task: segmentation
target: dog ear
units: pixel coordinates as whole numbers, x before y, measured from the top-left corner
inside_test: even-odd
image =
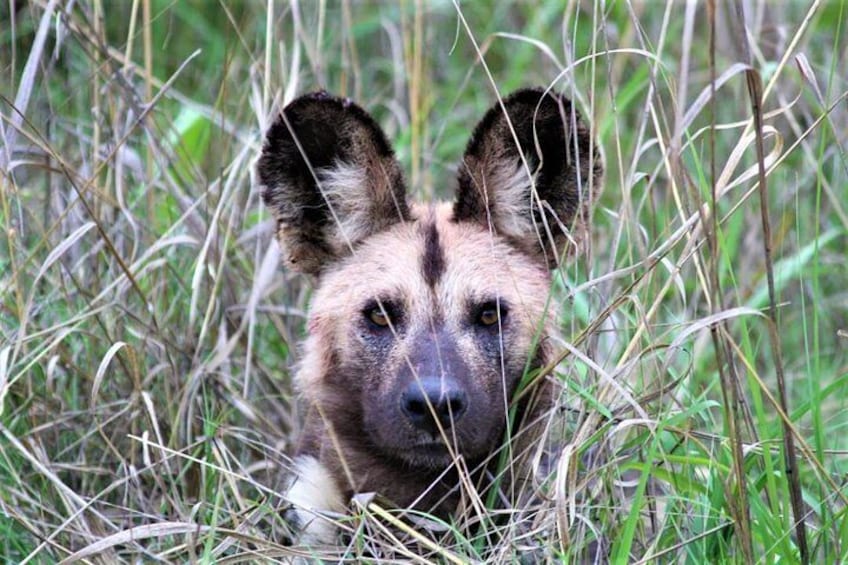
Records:
[[[488,226],[526,252],[540,257],[551,268],[556,267],[563,254],[572,251],[583,235],[591,202],[599,191],[603,168],[597,145],[592,140],[590,130],[567,97],[541,89],[524,89],[514,93],[488,111],[473,132],[459,169],[457,197],[454,206],[454,221],[474,221]]]
[[[369,114],[352,102],[319,91],[296,99],[285,108],[267,133],[262,153],[257,165],[258,176],[263,187],[262,198],[277,219],[277,237],[283,248],[289,265],[301,272],[317,275],[327,265],[351,253],[356,244],[365,238],[409,217],[403,175],[384,133]]]

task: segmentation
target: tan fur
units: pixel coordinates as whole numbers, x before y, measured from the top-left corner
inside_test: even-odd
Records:
[[[318,440],[321,459],[326,467],[322,472],[335,476],[339,491],[345,493],[382,491],[388,481],[399,481],[403,478],[373,467],[369,455],[336,443],[331,423],[322,420],[327,391],[326,382],[332,370],[329,362],[335,351],[350,350],[356,337],[350,330],[350,320],[358,316],[357,306],[365,300],[386,290],[400,293],[409,299],[410,317],[416,324],[409,335],[433,322],[433,313],[457,311],[457,300],[470,294],[496,295],[516,305],[514,322],[520,322],[519,339],[509,345],[518,352],[530,351],[532,340],[544,323],[543,335],[553,334],[549,321],[556,316],[545,316],[545,307],[550,285],[549,273],[542,265],[506,244],[481,225],[451,223],[451,206],[443,202],[433,209],[422,205],[413,206],[413,221],[397,225],[371,238],[350,257],[323,275],[322,284],[314,296],[303,360],[296,379],[307,402],[316,408],[327,432]],[[446,271],[438,285],[432,290],[423,281],[418,263],[424,243],[419,228],[420,218],[435,219],[446,254]],[[459,347],[466,352],[475,352],[471,339],[448,315],[448,321],[458,336]],[[332,531],[320,524],[307,532],[310,539],[331,543]],[[408,353],[407,344],[402,342],[395,352],[394,363],[401,364]],[[504,387],[501,381],[488,382],[487,387]],[[508,406],[491,406],[492,410],[506,412]],[[478,364],[484,361],[472,356],[470,363]],[[369,385],[379,389],[382,383],[369,381]]]
[[[401,507],[429,511],[444,518],[481,494],[471,490],[497,488],[491,480],[512,409],[517,413],[512,430],[526,445],[536,440],[545,424],[538,419],[555,403],[555,386],[543,379],[518,402],[513,398],[526,369],[539,369],[551,360],[549,337],[555,336],[554,313],[548,312],[551,266],[557,265],[574,223],[580,224],[591,196],[578,191],[599,182],[600,164],[585,156],[573,159],[570,150],[590,151],[589,131],[580,121],[575,131],[565,120],[574,116],[568,99],[535,88],[517,92],[490,110],[474,131],[460,167],[457,201],[429,204],[407,202],[402,177],[383,133],[369,115],[351,102],[317,92],[294,101],[268,133],[259,168],[265,202],[276,214],[279,236],[291,266],[318,277],[310,311],[307,336],[295,381],[308,409],[295,472],[287,491],[301,542],[331,544],[336,534],[325,513],[339,513],[355,493],[379,492]],[[518,478],[510,466],[500,485],[506,493]],[[502,109],[509,111],[516,134],[507,129]]]
[[[356,315],[352,307],[385,290],[402,289],[403,295],[412,301],[413,318],[421,325],[427,324],[434,304],[446,310],[456,306],[453,301],[467,292],[496,294],[513,299],[522,305],[521,317],[528,340],[520,346],[529,349],[529,342],[542,319],[550,281],[549,273],[542,266],[506,245],[480,226],[450,223],[451,208],[449,203],[441,203],[436,208],[435,218],[447,253],[447,273],[433,293],[422,280],[418,263],[424,246],[417,221],[400,224],[370,239],[350,257],[331,271],[324,274],[323,283],[314,296],[309,321],[310,332],[305,343],[305,355],[296,379],[307,399],[313,402],[320,402],[322,382],[327,370],[325,364],[334,348],[344,350],[348,347],[348,321]],[[418,204],[413,207],[414,218],[426,217],[428,206]]]

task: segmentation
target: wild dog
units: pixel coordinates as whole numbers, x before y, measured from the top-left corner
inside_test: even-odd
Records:
[[[355,493],[378,492],[402,508],[415,507],[446,518],[464,502],[458,473],[470,470],[471,483],[487,489],[506,435],[532,441],[542,427],[538,420],[555,403],[556,387],[550,379],[537,378],[529,388],[522,380],[550,362],[554,353],[549,337],[555,334],[554,313],[549,309],[550,271],[570,255],[587,219],[589,206],[600,185],[602,163],[588,127],[566,96],[536,88],[517,91],[489,109],[473,132],[458,169],[458,186],[454,202],[425,204],[408,201],[402,170],[383,131],[368,113],[352,102],[317,91],[290,102],[267,133],[257,168],[265,204],[276,218],[278,239],[290,268],[316,277],[301,364],[294,378],[308,409],[288,494],[304,543],[332,543],[335,530],[320,512],[342,512]]]

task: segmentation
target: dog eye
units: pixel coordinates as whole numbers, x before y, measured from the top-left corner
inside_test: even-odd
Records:
[[[362,310],[363,315],[374,329],[380,330],[397,324],[400,318],[398,308],[390,301],[385,299],[381,301],[377,300],[369,301]]]
[[[477,313],[476,321],[479,325],[489,327],[498,324],[499,320],[502,322],[506,316],[507,310],[504,304],[499,304],[495,301],[490,301],[481,305]]]
[[[498,313],[496,309],[486,309],[481,311],[478,319],[479,323],[486,326],[490,326],[496,324],[498,320]]]
[[[371,309],[366,313],[370,322],[379,327],[388,327],[390,322],[389,316],[379,307],[376,307]]]

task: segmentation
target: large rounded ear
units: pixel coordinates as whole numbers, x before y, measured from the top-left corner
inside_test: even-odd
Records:
[[[327,265],[351,253],[355,245],[365,238],[409,217],[403,175],[384,133],[369,114],[352,102],[319,91],[296,99],[285,108],[267,133],[257,168],[260,181],[263,186],[262,197],[278,221],[277,235],[290,265],[301,272],[317,275]]]
[[[454,207],[454,220],[478,222],[490,227],[526,252],[538,256],[552,269],[580,238],[586,223],[591,202],[600,189],[603,166],[597,146],[592,140],[590,131],[567,97],[541,89],[524,89],[514,93],[489,110],[474,131],[459,169],[457,198]]]

